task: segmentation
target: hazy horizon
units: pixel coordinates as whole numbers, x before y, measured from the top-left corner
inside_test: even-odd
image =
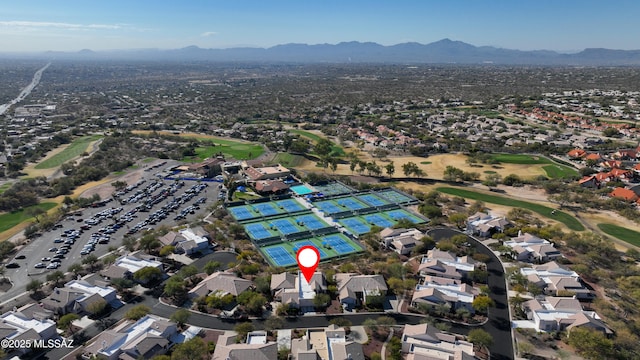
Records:
[[[84,49],[103,51],[138,49],[175,49],[193,45],[209,49],[244,47],[268,48],[277,45],[294,43],[313,44],[334,44],[353,41],[378,43],[385,46],[409,42],[427,44],[447,38],[475,45],[521,50],[551,50],[563,53],[577,52],[587,48],[603,48],[625,50],[640,50],[640,38],[636,37],[635,14],[640,13],[640,2],[624,1],[609,3],[594,0],[540,1],[500,1],[482,2],[469,0],[433,1],[400,0],[396,1],[371,0],[304,2],[289,0],[262,1],[258,0],[218,1],[172,3],[141,1],[86,2],[77,0],[61,2],[28,0],[4,4],[0,20],[0,52],[78,51]]]

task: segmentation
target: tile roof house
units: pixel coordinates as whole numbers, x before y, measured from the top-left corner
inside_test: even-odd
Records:
[[[323,329],[308,329],[305,335],[301,338],[292,340],[291,345],[291,360],[316,360],[320,359],[325,360],[341,359],[348,360],[365,360],[364,353],[362,345],[347,338],[345,329],[332,324]]]
[[[202,296],[206,296],[213,292],[218,292],[220,295],[229,294],[236,296],[250,288],[254,284],[249,280],[243,279],[238,277],[232,273],[218,271],[213,273],[205,278],[189,291],[188,296],[191,298]]]
[[[402,352],[408,354],[406,358],[408,360],[476,360],[473,344],[464,340],[456,335],[442,332],[429,323],[414,325],[404,325],[402,340]]]
[[[73,312],[79,314],[86,313],[90,313],[90,305],[99,301],[106,301],[106,303],[114,307],[119,307],[123,304],[116,298],[116,290],[111,287],[105,287],[97,285],[92,285],[85,281],[81,280],[73,280],[65,284],[63,288],[55,288],[52,293],[41,301],[45,309],[52,311],[57,314],[62,315]]]
[[[435,308],[437,305],[448,305],[451,309],[456,310],[462,308],[466,309],[473,314],[474,312],[472,305],[474,299],[480,293],[478,289],[457,280],[432,277],[426,277],[424,284],[417,285],[412,297],[411,305],[416,308],[420,305],[427,305]]]
[[[119,359],[123,360],[144,358],[148,359],[156,356],[165,354],[168,349],[176,342],[178,332],[176,324],[165,319],[152,315],[147,315],[134,322],[128,320],[121,323],[112,329],[104,331],[97,336],[94,341],[85,347],[83,355],[89,357],[93,356],[104,359],[113,360]],[[182,340],[187,339],[183,337]]]
[[[586,176],[579,180],[579,184],[581,187],[595,189],[599,189],[600,187],[600,182],[596,176],[592,175],[590,176]]]
[[[360,275],[352,273],[340,273],[335,275],[338,291],[338,297],[341,303],[352,307],[368,303],[368,297],[385,297],[388,288],[382,275]]]
[[[312,277],[310,282],[307,282],[305,278],[298,273],[296,275],[286,272],[278,274],[273,274],[271,278],[271,289],[275,300],[279,301],[283,304],[288,304],[299,309],[301,312],[314,311],[315,308],[313,302],[315,295],[327,291],[327,285],[325,277],[322,272],[315,272]]]
[[[0,316],[0,339],[19,340],[45,340],[59,337],[56,330],[56,323],[48,317],[49,314],[43,313],[33,309],[31,305],[34,305],[39,308],[36,304],[30,304],[18,309],[6,312]],[[26,354],[30,349],[24,348],[22,349],[13,349],[18,354]],[[8,353],[11,349],[3,349]]]
[[[573,271],[565,269],[553,261],[548,263],[520,269],[521,274],[525,276],[529,282],[538,286],[548,295],[559,296],[574,296],[579,299],[592,299],[595,295],[581,283],[578,274]]]
[[[545,239],[542,239],[529,233],[525,233],[516,237],[514,237],[509,241],[504,242],[505,246],[511,247],[516,254],[516,259],[519,261],[534,262],[542,263],[554,260],[563,256],[560,252],[552,243]]]
[[[522,307],[526,314],[528,319],[532,322],[535,329],[540,332],[545,332],[569,330],[576,327],[587,326],[592,328],[605,334],[611,334],[612,332],[602,321],[600,317],[593,311],[584,311],[579,301],[575,298],[557,297],[547,297],[543,299],[538,298],[524,302]]]
[[[417,244],[421,243],[420,239],[425,235],[415,228],[409,229],[401,229],[385,228],[380,233],[380,237],[384,246],[396,252],[401,255],[406,255],[410,254]]]
[[[100,272],[101,275],[110,279],[119,278],[130,278],[138,271],[146,267],[152,267],[158,269],[164,273],[163,265],[162,262],[155,260],[155,257],[151,257],[142,255],[140,256],[132,254],[124,255],[116,259],[113,264]]]
[[[278,358],[278,354],[277,343],[273,342],[266,342],[266,336],[264,337],[264,341],[255,342],[250,340],[251,336],[247,337],[247,343],[238,343],[235,335],[228,333],[219,336],[211,360],[272,360]]]
[[[609,195],[609,196],[620,199],[625,201],[632,202],[637,201],[639,197],[637,196],[635,192],[629,189],[618,187],[616,187]]]
[[[272,179],[285,178],[291,174],[290,170],[286,168],[279,164],[276,165],[258,168],[248,167],[244,169],[245,174],[249,177],[251,181],[267,180]]]
[[[487,213],[477,212],[477,213],[467,218],[467,230],[476,235],[483,237],[489,237],[494,233],[503,232],[507,228],[513,225],[504,217],[497,217]]]
[[[582,158],[586,156],[587,154],[585,150],[581,149],[573,149],[567,153],[568,157],[573,158]]]
[[[427,256],[423,257],[418,269],[420,275],[424,276],[428,275],[459,280],[464,278],[482,264],[468,256],[456,257],[454,254],[436,249],[428,250]]]

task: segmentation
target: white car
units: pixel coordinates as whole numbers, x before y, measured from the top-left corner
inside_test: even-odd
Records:
[[[51,258],[49,257],[44,257],[40,260],[43,262],[47,262],[51,261]]]
[[[38,263],[33,267],[38,268],[44,268],[47,266],[43,263]]]
[[[46,266],[46,269],[57,269],[60,265],[61,264],[57,262],[53,262]]]

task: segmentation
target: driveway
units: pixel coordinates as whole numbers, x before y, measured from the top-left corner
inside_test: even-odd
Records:
[[[489,273],[488,284],[490,291],[489,295],[494,301],[496,305],[495,308],[490,308],[488,316],[489,320],[482,328],[492,335],[494,342],[490,349],[491,355],[491,359],[514,359],[514,352],[508,301],[508,295],[506,286],[504,270],[499,258],[489,249],[487,248],[476,239],[467,235],[468,241],[475,248],[477,252],[488,255],[491,259],[487,264],[487,269]],[[456,235],[465,234],[456,230],[445,228],[429,230],[428,235],[432,237],[436,242],[442,239],[449,238]]]

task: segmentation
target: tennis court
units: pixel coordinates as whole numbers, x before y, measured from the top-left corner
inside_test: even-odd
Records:
[[[271,224],[281,233],[286,235],[299,232],[303,231],[288,218],[283,218],[281,219],[275,219],[270,221],[270,225]]]
[[[393,210],[387,211],[383,213],[393,220],[397,221],[401,219],[405,219],[410,221],[415,224],[423,223],[426,221],[412,214],[405,210],[401,209],[396,209],[398,210]]]
[[[317,244],[307,239],[308,240],[304,240],[296,241],[293,246],[293,250],[297,255],[297,253],[300,249],[301,248],[305,246],[311,246],[316,247],[318,251],[320,254],[320,261],[323,261],[329,258],[326,252],[324,252],[322,248],[318,247]]]
[[[338,220],[339,223],[349,230],[352,234],[359,235],[364,234],[370,231],[370,226],[364,222],[358,217],[353,217],[349,218],[346,218]]]
[[[322,185],[314,185],[314,188],[325,196],[333,196],[345,194],[348,194],[354,191],[353,189],[339,182],[332,182],[334,183],[329,183]]]
[[[281,267],[286,267],[291,266],[296,264],[297,262],[294,256],[282,245],[278,245],[262,249],[269,259],[270,258],[271,262],[274,266]]]
[[[324,200],[326,201],[321,201],[313,203],[314,206],[326,214],[333,214],[345,211],[345,210],[341,208],[332,200]]]
[[[266,203],[260,203],[252,204],[252,210],[259,212],[261,215],[266,217],[279,214],[284,213],[284,211],[282,211],[276,207],[273,203],[269,202],[264,202]]]
[[[371,194],[363,194],[361,195],[357,195],[356,198],[363,201],[372,206],[375,207],[381,206],[389,204],[389,202],[375,195]]]
[[[377,195],[388,200],[392,203],[399,204],[409,203],[414,201],[417,199],[412,198],[401,192],[394,189],[388,189],[382,191],[376,192],[376,196]]]
[[[293,212],[300,211],[305,209],[300,203],[295,200],[291,199],[284,199],[286,200],[281,200],[274,202],[275,206],[281,209],[283,209],[287,212]]]
[[[346,197],[342,198],[336,199],[334,201],[340,206],[348,208],[350,210],[357,210],[368,207],[367,205],[353,197]]]
[[[390,220],[379,214],[368,214],[370,215],[365,215],[363,216],[364,218],[369,224],[378,226],[384,228],[388,227],[392,227],[395,223],[394,221]]]
[[[327,245],[341,255],[347,254],[363,250],[363,249],[341,234],[336,234],[334,235],[325,236],[320,238],[322,242],[323,246]],[[356,245],[358,247],[358,251],[356,248]]]
[[[256,222],[258,223],[244,224],[245,230],[252,239],[258,240],[267,238],[272,237],[278,235],[267,228],[263,222]]]
[[[295,217],[294,218],[297,224],[307,229],[314,230],[330,227],[328,224],[315,215],[311,214],[306,214],[308,215],[303,215]]]
[[[254,218],[260,216],[260,214],[254,213],[245,205],[241,205],[243,206],[231,207],[233,208],[228,208],[228,210],[234,218],[238,221],[240,221]]]

